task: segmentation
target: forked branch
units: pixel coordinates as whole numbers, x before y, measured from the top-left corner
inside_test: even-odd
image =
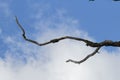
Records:
[[[71,62],[79,64],[84,62],[89,58],[93,56],[98,52],[101,47],[106,46],[120,47],[120,41],[118,41],[106,40],[98,43],[96,42],[92,42],[92,41],[81,38],[74,37],[68,36],[61,37],[59,38],[53,39],[47,42],[41,43],[38,42],[34,40],[27,38],[26,35],[25,31],[21,24],[19,22],[17,18],[18,17],[15,17],[16,21],[16,22],[18,26],[22,32],[22,35],[25,40],[34,44],[39,45],[37,46],[42,46],[52,43],[56,43],[62,40],[69,39],[76,40],[77,41],[81,41],[87,44],[86,45],[86,46],[95,47],[96,47],[95,51],[92,53],[87,55],[86,57],[79,61],[77,61],[70,59],[65,62]]]

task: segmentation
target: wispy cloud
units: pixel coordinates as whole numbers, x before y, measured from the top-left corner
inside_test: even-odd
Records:
[[[0,59],[0,79],[3,80],[81,80],[114,80],[112,79],[119,80],[120,78],[119,76],[120,72],[120,68],[119,70],[120,64],[120,54],[117,54],[120,52],[119,50],[114,52],[112,53],[114,54],[109,54],[106,50],[102,49],[99,54],[98,54],[91,58],[89,60],[82,64],[78,65],[71,63],[65,63],[66,60],[71,58],[72,59],[80,60],[81,59],[85,56],[93,51],[93,48],[87,47],[84,43],[70,40],[61,41],[61,42],[55,44],[51,44],[43,47],[39,47],[25,41],[24,42],[18,39],[18,34],[17,37],[9,37],[5,38],[5,42],[8,46],[9,48],[6,52],[6,59]],[[66,18],[66,14],[65,14],[61,11],[60,10],[55,13],[49,17],[48,16],[45,18],[41,20],[39,20],[39,15],[38,18],[35,17],[37,21],[33,23],[34,27],[39,31],[35,33],[34,33],[36,40],[44,42],[52,38],[68,35],[70,35],[84,38],[92,40],[95,40],[89,36],[87,32],[78,29],[79,24],[78,21],[68,16]]]

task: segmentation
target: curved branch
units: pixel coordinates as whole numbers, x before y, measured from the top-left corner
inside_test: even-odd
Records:
[[[51,43],[56,43],[62,40],[69,39],[76,40],[77,41],[81,41],[85,43],[87,44],[85,45],[92,47],[96,47],[96,50],[92,53],[86,56],[86,57],[79,61],[77,61],[70,59],[65,62],[71,62],[79,64],[85,61],[89,58],[95,55],[101,47],[105,46],[109,46],[120,47],[120,41],[115,41],[115,42],[110,40],[106,40],[98,43],[97,42],[93,42],[89,40],[84,39],[75,37],[67,36],[62,37],[50,40],[50,41],[42,43],[40,43],[34,40],[27,38],[26,35],[25,31],[21,24],[19,22],[16,16],[15,15],[16,21],[16,22],[19,28],[21,29],[23,38],[27,41],[37,45],[39,46],[43,46]]]
[[[79,61],[77,61],[70,59],[65,62],[72,62],[78,64],[85,62],[87,59],[93,56],[97,53],[98,53],[98,52],[101,47],[97,47],[95,51],[92,53],[86,56],[86,57]]]
[[[59,38],[53,39],[47,42],[43,43],[38,43],[38,42],[31,39],[28,39],[26,36],[25,30],[24,29],[20,23],[19,22],[16,16],[15,15],[16,21],[16,22],[19,28],[21,29],[23,38],[27,41],[35,44],[41,46],[47,45],[47,44],[59,42],[60,40],[67,39],[71,39],[85,42],[87,44],[92,44],[93,42],[80,38],[68,36],[66,36]]]

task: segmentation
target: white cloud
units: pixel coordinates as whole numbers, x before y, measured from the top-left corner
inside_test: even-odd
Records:
[[[47,45],[48,46],[41,47],[35,46],[29,43],[22,42],[19,40],[13,39],[13,37],[9,37],[7,38],[6,39],[7,43],[5,44],[9,44],[9,48],[6,52],[6,58],[5,60],[1,59],[0,62],[0,76],[1,74],[0,79],[3,80],[119,80],[120,78],[119,73],[120,75],[120,68],[119,70],[120,64],[120,57],[119,50],[114,52],[111,53],[113,54],[109,54],[106,50],[102,49],[99,54],[96,55],[88,60],[82,64],[78,65],[71,63],[65,63],[66,60],[71,58],[72,59],[80,60],[81,59],[86,55],[92,52],[94,48],[86,47],[84,43],[76,41],[70,40],[60,41],[59,43]],[[59,17],[56,12],[53,17],[47,18],[45,20],[35,23],[37,27],[40,31],[43,30],[42,32],[37,32],[36,37],[36,39],[43,42],[48,40],[52,38],[58,37],[66,35],[70,35],[84,38],[88,39],[93,40],[87,33],[83,31],[79,31],[77,27],[74,26],[78,26],[78,21],[75,20],[68,17],[63,16],[59,11]],[[24,57],[27,61],[26,63],[22,63],[25,61],[22,57]],[[59,19],[59,22],[55,22],[56,18]],[[55,27],[51,29],[51,26],[55,26]],[[40,26],[44,26],[45,27],[40,27]]]

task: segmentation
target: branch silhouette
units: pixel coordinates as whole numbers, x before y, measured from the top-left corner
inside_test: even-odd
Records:
[[[86,43],[86,46],[95,47],[96,48],[95,51],[90,54],[89,54],[81,60],[79,61],[74,60],[70,59],[69,59],[65,62],[72,62],[78,64],[80,64],[84,62],[90,58],[91,57],[98,53],[98,51],[99,51],[101,47],[106,46],[120,47],[120,41],[105,40],[101,42],[92,42],[92,41],[81,38],[69,36],[60,37],[60,38],[53,39],[47,42],[41,43],[38,42],[34,40],[30,39],[26,37],[26,33],[24,29],[20,23],[19,22],[17,17],[15,15],[16,22],[18,26],[22,32],[22,36],[26,41],[30,42],[39,46],[42,46],[47,45],[52,43],[56,43],[62,40],[69,39],[78,41],[82,41],[82,42]]]

